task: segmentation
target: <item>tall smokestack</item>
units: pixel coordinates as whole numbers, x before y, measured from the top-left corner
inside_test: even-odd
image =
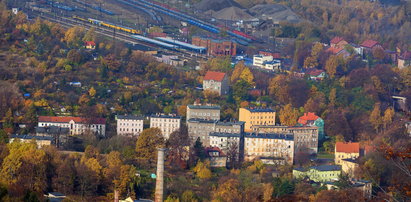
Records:
[[[155,202],[163,202],[164,200],[164,157],[166,149],[164,148],[159,148],[158,151],[158,155],[156,179],[155,199]]]

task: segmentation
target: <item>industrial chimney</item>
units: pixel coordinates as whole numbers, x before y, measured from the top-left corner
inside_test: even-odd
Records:
[[[155,199],[155,202],[163,202],[164,200],[164,157],[166,149],[164,148],[159,148],[158,151],[158,155],[156,179]]]

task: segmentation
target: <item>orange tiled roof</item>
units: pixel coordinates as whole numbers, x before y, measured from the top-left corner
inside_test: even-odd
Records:
[[[302,124],[303,125],[307,124],[310,121],[314,121],[318,119],[320,117],[314,114],[316,113],[309,112],[307,113],[303,113],[305,114],[298,119],[298,123]]]
[[[94,46],[96,45],[94,41],[85,41],[86,46],[91,46],[89,45]]]
[[[341,142],[337,142],[335,145],[335,152],[353,153],[359,153],[360,149],[360,144],[358,142],[354,143],[353,142],[347,143]]]
[[[205,76],[204,79],[205,80],[210,80],[219,81],[219,82],[223,81],[225,74],[225,73],[220,72],[208,71]]]
[[[326,51],[327,52],[329,52],[335,55],[342,51],[344,49],[342,48],[329,47]]]
[[[209,152],[219,152],[219,156],[225,156],[224,152],[218,147],[206,147],[205,150],[207,157],[209,154]]]
[[[336,44],[344,40],[344,38],[340,37],[334,37],[330,42],[330,44]]]
[[[371,48],[378,44],[378,42],[373,40],[368,40],[364,41],[361,45],[362,47]]]
[[[55,116],[39,116],[38,119],[39,122],[48,122],[63,123],[67,123],[71,121],[72,120],[77,123],[91,123],[89,122],[96,124],[105,124],[106,120],[107,119],[101,118],[95,118],[88,120],[85,118],[80,117],[62,116],[63,117]]]

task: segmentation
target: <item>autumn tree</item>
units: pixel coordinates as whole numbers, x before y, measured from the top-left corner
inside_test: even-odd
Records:
[[[81,39],[83,38],[84,32],[84,28],[77,26],[76,26],[69,28],[66,32],[64,37],[64,41],[70,46],[76,47],[74,46],[80,46],[82,43]]]
[[[184,169],[187,165],[186,161],[188,160],[189,155],[190,139],[188,134],[188,130],[186,126],[182,125],[179,130],[175,131],[171,133],[169,138],[166,142],[167,148],[169,149],[168,152],[168,157],[170,160],[172,164],[178,165]]]
[[[299,113],[298,109],[293,108],[291,104],[286,104],[280,111],[280,116],[279,114],[280,121],[282,125],[293,126],[294,126],[297,124],[297,120],[299,115]]]
[[[387,126],[391,124],[393,120],[394,115],[395,113],[393,108],[390,107],[385,110],[384,115],[382,118],[382,122],[383,122],[384,129],[387,129]]]
[[[304,60],[304,67],[307,68],[314,68],[318,66],[318,58],[320,53],[323,49],[323,45],[320,43],[315,43],[311,51],[311,55]]]
[[[196,166],[195,166],[193,170],[196,174],[198,178],[203,179],[208,179],[212,177],[212,173],[210,169],[209,168],[209,163],[207,162],[198,161]]]
[[[378,103],[377,102],[374,106],[374,108],[369,117],[369,121],[373,126],[377,133],[379,129],[383,123],[383,120],[381,116],[380,108],[380,104]]]
[[[332,55],[331,55],[328,60],[327,60],[325,65],[325,69],[327,73],[330,77],[331,78],[333,79],[335,76],[337,72],[338,62],[338,56]]]
[[[219,201],[224,202],[222,201],[229,202],[233,202],[240,201],[242,200],[242,196],[240,188],[240,182],[236,179],[230,179],[225,182],[219,185],[218,189],[213,193],[213,201]]]
[[[164,147],[165,143],[162,134],[161,130],[158,128],[149,128],[142,131],[137,140],[136,147],[136,157],[139,158],[149,160],[149,162],[155,162],[156,160],[157,152],[157,148],[159,148]]]

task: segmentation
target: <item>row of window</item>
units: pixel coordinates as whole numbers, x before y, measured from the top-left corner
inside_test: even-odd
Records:
[[[129,123],[131,124],[127,123],[121,123],[120,121],[119,126],[137,126],[141,127],[144,125],[141,123]]]
[[[130,131],[129,130],[129,128],[119,128],[120,133],[121,132],[140,132],[143,130],[139,128],[140,129],[137,129],[131,128]]]

